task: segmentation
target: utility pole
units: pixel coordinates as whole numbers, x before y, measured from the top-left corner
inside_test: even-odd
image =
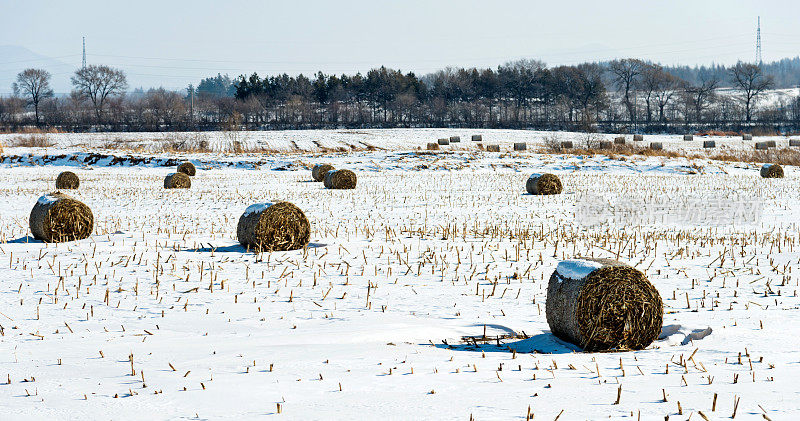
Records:
[[[758,18],[757,34],[756,45],[756,64],[759,66],[763,65],[762,64],[762,51],[761,34],[760,19],[760,15]]]
[[[82,64],[82,68],[86,68],[87,64],[86,57],[85,38],[86,37],[82,37],[83,41],[83,45]]]

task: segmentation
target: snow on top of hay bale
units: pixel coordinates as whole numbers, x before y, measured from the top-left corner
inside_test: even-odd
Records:
[[[557,266],[556,271],[561,277],[571,279],[581,279],[587,276],[595,270],[603,266],[601,263],[584,259],[568,259],[560,262]],[[558,282],[561,282],[560,278]]]
[[[244,212],[244,215],[248,215],[252,213],[256,213],[261,212],[265,210],[269,207],[273,205],[275,203],[267,202],[265,203],[259,203],[251,205],[246,208]]]

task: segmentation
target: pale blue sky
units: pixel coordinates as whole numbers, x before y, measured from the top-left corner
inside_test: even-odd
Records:
[[[718,0],[632,1],[607,0],[539,1],[510,0],[506,1],[369,1],[365,0],[315,1],[151,1],[20,1],[0,0],[0,45],[16,45],[66,63],[51,69],[56,87],[67,86],[71,70],[80,64],[81,36],[86,36],[89,63],[118,66],[126,70],[132,87],[147,86],[181,87],[218,72],[234,75],[256,71],[260,74],[332,72],[351,73],[382,65],[425,73],[449,66],[494,66],[516,58],[539,58],[551,65],[633,56],[668,64],[729,63],[754,59],[756,16],[761,15],[765,61],[800,54],[800,2],[795,0],[757,1]],[[18,66],[38,63],[6,63],[0,56],[0,93],[8,91],[13,76],[7,73]]]

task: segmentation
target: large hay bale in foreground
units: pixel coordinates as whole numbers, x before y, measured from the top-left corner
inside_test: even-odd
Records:
[[[633,140],[636,142],[642,141],[644,140],[643,135],[639,134],[635,134],[633,137]]]
[[[477,142],[481,142],[482,140],[482,135],[478,134],[479,135],[473,135],[471,136],[471,140]]]
[[[626,144],[626,140],[625,137],[616,137],[614,140],[614,144],[620,145],[624,145]]]
[[[706,148],[715,148],[716,146],[715,141],[713,140],[707,140],[703,142],[703,147]]]
[[[792,139],[790,139],[789,142],[789,146],[792,147],[800,147],[800,140]]]
[[[523,151],[527,150],[527,143],[523,142],[515,142],[513,146],[514,151]]]
[[[440,150],[440,147],[438,143],[430,142],[426,144],[428,145],[427,146],[426,149],[429,150]]]
[[[645,348],[659,337],[663,320],[663,303],[659,293],[642,272],[621,262],[608,259],[587,259],[562,260],[550,277],[546,301],[546,317],[552,333],[563,340],[576,344],[586,351],[621,350],[636,350]]]
[[[766,178],[784,178],[784,170],[780,165],[776,164],[764,164],[761,168],[760,173],[761,177]]]
[[[55,192],[40,197],[31,212],[29,220],[30,230],[35,238],[45,242],[63,242],[84,239],[90,236],[93,230],[93,215],[89,207],[81,202],[69,196],[59,192]]]
[[[486,150],[489,152],[500,152],[500,145],[496,144],[491,144],[493,145],[488,145],[486,146]]]
[[[237,238],[240,243],[257,252],[284,251],[300,249],[308,245],[310,236],[310,223],[302,211],[296,206],[288,202],[279,202],[250,205],[240,217],[237,228]]]
[[[663,150],[663,144],[660,142],[651,142],[650,145],[650,149],[653,150],[659,150],[657,151]]]
[[[750,141],[753,140],[753,135],[751,134],[743,134],[742,137],[742,139],[746,141]]]
[[[164,189],[187,189],[191,187],[191,178],[187,174],[180,172],[172,173],[166,176],[164,180]]]
[[[78,176],[74,173],[70,171],[65,171],[60,173],[57,177],[56,182],[56,189],[62,190],[63,189],[77,189],[80,183]]]
[[[195,176],[196,174],[196,167],[192,163],[187,161],[180,164],[177,168],[177,172],[179,173],[183,173],[189,176]]]
[[[329,171],[336,169],[332,165],[327,163],[317,164],[312,168],[312,177],[314,181],[319,182],[324,181],[325,174]]]
[[[693,135],[689,134],[685,134],[683,137],[683,140],[686,141],[692,141],[693,139]]]
[[[449,139],[445,138],[441,139],[438,139],[437,143],[442,146],[446,146],[449,145],[450,142]]]
[[[339,170],[333,170],[326,173],[324,180],[324,187],[328,189],[355,189],[357,182],[357,176],[353,171],[345,169],[341,169]]]
[[[755,145],[755,149],[758,150],[767,150],[768,148],[768,144],[765,142],[756,142]]]
[[[561,144],[561,148],[564,149],[573,149],[574,147],[574,146],[572,141],[562,141]]]
[[[534,195],[546,195],[559,194],[563,191],[563,186],[558,176],[548,173],[543,174],[535,173],[528,178],[526,185],[526,189],[529,194]]]
[[[451,136],[449,139],[450,142],[453,143],[460,143],[460,136]]]

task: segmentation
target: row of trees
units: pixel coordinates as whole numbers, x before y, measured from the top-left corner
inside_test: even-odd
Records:
[[[760,66],[741,62],[724,70],[724,79],[716,72],[703,73],[693,81],[682,80],[669,68],[636,59],[623,59],[605,63],[589,63],[549,68],[538,60],[519,60],[492,69],[450,68],[422,76],[383,67],[352,75],[329,75],[319,72],[312,77],[281,75],[261,77],[256,73],[233,80],[226,75],[207,78],[183,93],[159,89],[129,92],[123,71],[105,66],[87,66],[76,71],[71,79],[74,90],[69,97],[55,98],[49,85],[50,75],[43,69],[28,69],[19,74],[13,86],[15,97],[0,99],[0,126],[13,130],[25,125],[53,126],[66,130],[112,130],[267,129],[343,127],[407,127],[460,126],[589,130],[671,131],[684,130],[688,126],[715,129],[741,129],[758,125],[781,129],[800,127],[800,101],[794,96],[762,105],[765,94],[775,86],[775,79]]]

